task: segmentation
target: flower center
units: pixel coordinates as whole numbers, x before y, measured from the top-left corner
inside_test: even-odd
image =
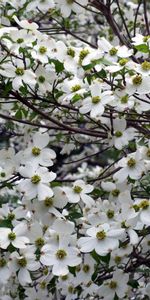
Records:
[[[41,75],[41,76],[38,77],[38,81],[41,83],[44,83],[45,81],[45,77]]]
[[[6,260],[3,258],[1,258],[0,261],[0,268],[3,268],[6,264]]]
[[[135,78],[132,79],[133,84],[136,85],[140,85],[142,82],[142,76],[141,75],[137,75],[133,77]]]
[[[0,175],[3,179],[6,175],[6,173],[5,172],[1,172]]]
[[[20,44],[24,42],[24,39],[20,38],[18,40],[17,38],[17,43]]]
[[[147,151],[147,153],[146,153],[148,158],[150,158],[150,147]]]
[[[17,76],[18,75],[19,76],[23,76],[24,74],[24,69],[22,68],[16,68],[15,72]]]
[[[33,184],[37,184],[41,181],[41,177],[39,175],[35,175],[31,177],[31,181]]]
[[[142,69],[145,71],[149,71],[150,69],[150,62],[146,61],[144,61],[141,65]]]
[[[83,59],[89,54],[89,51],[86,49],[84,49],[80,51],[79,58],[79,63],[82,63]]]
[[[143,209],[147,209],[148,208],[150,204],[148,200],[145,200],[141,201],[141,203],[139,205],[140,208]]]
[[[37,147],[33,147],[32,149],[32,153],[35,157],[36,156],[40,155],[41,151],[40,148]]]
[[[126,95],[122,97],[121,98],[120,100],[122,104],[126,104],[127,103],[129,98],[128,95]]]
[[[115,259],[114,259],[116,264],[122,263],[121,262],[121,257],[120,256],[116,256]]]
[[[107,216],[110,220],[111,219],[114,217],[114,211],[110,209],[107,211]]]
[[[87,264],[83,265],[83,268],[82,268],[85,273],[88,273],[90,269],[90,266]]]
[[[119,138],[120,137],[124,134],[120,131],[116,131],[115,134],[115,136]]]
[[[74,192],[79,194],[80,192],[81,194],[82,188],[79,186],[74,186],[73,190]]]
[[[75,53],[74,49],[70,48],[67,50],[67,55],[71,56],[72,58],[75,57]]]
[[[114,191],[113,189],[111,193],[112,195],[112,196],[116,197],[120,194],[120,190],[118,189],[114,189]]]
[[[143,42],[147,42],[150,38],[150,35],[146,35],[148,36],[143,37]]]
[[[47,267],[46,267],[42,270],[44,275],[48,275],[49,271]]]
[[[40,281],[40,288],[44,290],[45,289],[47,285],[46,281],[42,281],[41,283]]]
[[[134,208],[135,212],[138,212],[140,209],[138,205],[136,204],[135,203],[132,207]]]
[[[78,83],[77,85],[71,87],[71,91],[74,92],[76,92],[81,89],[81,87]]]
[[[49,197],[46,197],[44,201],[44,205],[47,207],[49,207],[53,206],[53,199]]]
[[[128,61],[128,59],[124,58],[123,58],[119,60],[119,65],[121,66],[125,66]]]
[[[136,163],[136,160],[132,158],[130,158],[127,163],[128,167],[131,168],[135,167]]]
[[[100,231],[98,231],[96,235],[96,237],[98,240],[102,240],[106,238],[106,234],[104,230]]]
[[[8,234],[9,241],[10,240],[12,241],[16,239],[16,234],[12,232]]]
[[[99,103],[101,99],[99,96],[95,96],[93,97],[92,98],[92,103],[95,104]]]
[[[67,4],[73,4],[74,0],[67,0]]]
[[[116,289],[117,285],[117,282],[112,280],[111,282],[110,280],[109,287],[112,289]]]
[[[112,47],[109,51],[110,56],[115,56],[118,50],[119,49],[117,49],[114,47]]]
[[[20,259],[19,258],[17,262],[20,267],[26,267],[27,263],[26,257],[25,259],[24,257]]]
[[[47,52],[47,48],[43,46],[42,45],[39,49],[40,54],[45,54]]]
[[[74,287],[72,286],[68,286],[68,292],[72,294],[74,293]]]
[[[35,241],[35,245],[38,247],[42,247],[44,244],[44,239],[40,238],[37,238]]]
[[[56,255],[57,259],[62,260],[67,256],[67,254],[65,250],[61,249],[59,249],[56,253]]]
[[[9,213],[7,217],[8,220],[10,221],[14,220],[15,216],[15,214],[11,213]]]

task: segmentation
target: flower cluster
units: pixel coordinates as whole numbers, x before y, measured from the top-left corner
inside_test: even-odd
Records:
[[[148,300],[150,293],[149,268],[150,264],[150,138],[149,121],[150,99],[150,65],[149,58],[150,50],[149,5],[144,1],[137,4],[133,1],[63,0],[27,1],[1,0],[0,9],[3,14],[0,31],[0,92],[1,96],[0,107],[0,271],[0,300],[33,300],[37,299],[66,300],[119,300],[123,299],[136,300]]]

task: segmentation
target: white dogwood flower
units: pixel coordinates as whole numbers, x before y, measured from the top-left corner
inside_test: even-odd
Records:
[[[59,245],[48,244],[43,246],[41,250],[41,255],[40,260],[43,265],[49,266],[53,266],[52,269],[52,273],[57,276],[63,276],[69,273],[68,265],[69,266],[76,266],[80,264],[82,260],[81,259],[79,250],[77,248],[70,246],[67,245],[66,240],[64,242],[64,238],[63,237],[59,239]]]
[[[47,197],[51,197],[53,196],[53,192],[49,185],[49,183],[55,179],[56,175],[53,171],[49,172],[47,168],[45,167],[39,167],[28,162],[25,166],[21,166],[19,169],[19,174],[20,172],[21,176],[27,178],[21,180],[18,185],[18,190],[23,193],[26,199],[30,200],[36,197],[37,197],[39,201],[43,200]]]
[[[119,229],[111,228],[109,224],[105,223],[96,227],[92,227],[87,230],[86,233],[89,236],[83,237],[82,237],[78,240],[78,244],[80,248],[80,251],[85,253],[93,251],[95,249],[96,252],[100,255],[104,255],[104,256],[113,250],[118,248],[119,246],[119,239],[124,233],[124,229]]]
[[[5,249],[11,244],[16,248],[17,248],[21,249],[26,248],[27,244],[29,243],[29,239],[27,238],[25,234],[26,234],[27,228],[26,224],[22,222],[23,223],[18,223],[12,230],[9,228],[4,227],[0,227],[0,248]]]

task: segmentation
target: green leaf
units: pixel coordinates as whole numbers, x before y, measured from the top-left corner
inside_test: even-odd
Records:
[[[104,193],[104,191],[100,189],[96,188],[92,191],[91,195],[95,196],[96,197],[101,197]]]
[[[61,182],[53,181],[55,182],[51,182],[51,187],[63,186],[62,185],[62,183]]]
[[[73,102],[73,104],[82,99],[81,95],[77,94],[76,93],[73,97],[73,98],[71,102],[72,104]]]
[[[100,263],[100,257],[96,252],[94,249],[91,253],[91,255],[96,262],[99,263]]]
[[[74,221],[76,219],[78,219],[84,216],[79,212],[75,210],[69,214],[68,217],[69,220]]]
[[[110,260],[110,253],[109,253],[105,256],[100,256],[100,260],[103,262],[107,263],[108,264]]]
[[[139,284],[137,280],[131,279],[131,281],[130,279],[128,283],[132,288],[137,289],[139,285]]]
[[[4,220],[0,221],[0,227],[11,228],[12,228],[12,225],[10,221],[8,220]]]
[[[149,51],[149,49],[148,45],[144,44],[140,44],[142,45],[136,45],[135,48],[139,51],[143,53],[148,53]]]
[[[3,89],[2,96],[6,97],[12,89],[12,82],[8,81],[5,85]]]
[[[51,60],[55,65],[55,69],[57,73],[61,73],[64,69],[64,64],[57,60]]]
[[[21,108],[19,108],[16,113],[15,116],[16,119],[22,119],[22,115],[23,116]]]
[[[71,267],[69,266],[68,268],[70,273],[74,275],[75,277],[76,273],[76,267]]]

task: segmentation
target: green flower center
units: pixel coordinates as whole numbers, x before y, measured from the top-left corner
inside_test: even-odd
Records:
[[[39,49],[40,54],[45,54],[47,52],[47,48],[43,46],[42,45]]]
[[[41,76],[38,77],[38,81],[41,83],[44,83],[46,79],[45,78],[45,77],[41,75]]]
[[[44,290],[45,289],[47,285],[46,281],[42,281],[41,283],[40,281],[40,288]]]
[[[12,241],[16,239],[16,234],[12,232],[8,234],[9,241],[10,240]]]
[[[3,258],[1,258],[0,261],[0,268],[3,268],[6,264],[6,260]]]
[[[67,0],[67,4],[73,4],[74,0]]]
[[[75,57],[75,53],[74,49],[70,48],[67,50],[67,55],[71,56],[73,59]]]
[[[72,294],[74,293],[74,287],[72,286],[68,286],[68,292]]]
[[[147,157],[149,157],[150,159],[150,148],[148,149],[146,155],[147,153]]]
[[[137,75],[133,77],[135,78],[132,79],[133,84],[136,85],[140,85],[142,82],[142,76],[141,75]]]
[[[45,242],[44,243],[44,239],[40,238],[37,238],[35,241],[35,245],[38,247],[42,247],[43,246]]]
[[[19,258],[17,262],[20,267],[26,267],[27,263],[26,257],[25,259],[24,257],[20,259]]]
[[[37,184],[41,181],[41,177],[39,175],[35,175],[31,177],[31,181],[33,184]]]
[[[6,175],[6,173],[5,172],[1,172],[0,175],[3,179]]]
[[[150,35],[146,35],[148,36],[143,37],[143,42],[147,42],[150,38]]]
[[[50,197],[46,197],[44,201],[44,205],[47,207],[52,207],[53,205],[53,199]]]
[[[132,158],[130,158],[127,163],[128,167],[131,168],[135,167],[136,163],[136,160]]]
[[[128,95],[126,95],[122,97],[121,98],[120,100],[122,104],[126,104],[127,103],[129,98]]]
[[[22,68],[16,68],[15,72],[17,76],[18,75],[19,76],[23,76],[24,74],[24,69]]]
[[[41,149],[37,147],[33,147],[32,150],[32,154],[35,156],[39,156],[41,152]]]
[[[119,65],[121,66],[125,66],[128,61],[128,59],[123,58],[119,60]]]
[[[132,207],[134,208],[135,212],[138,212],[140,209],[138,205],[136,204],[135,203]]]
[[[14,220],[15,216],[15,214],[11,213],[9,213],[7,217],[8,220],[10,221]]]
[[[149,71],[150,69],[150,62],[146,61],[144,61],[141,65],[142,69],[145,71]]]
[[[94,96],[93,98],[92,96],[92,103],[95,104],[99,103],[101,100],[102,99],[98,96]]]
[[[116,131],[115,133],[115,137],[119,137],[118,138],[122,136],[124,134],[120,131]]]
[[[81,89],[81,86],[78,84],[76,85],[72,87],[71,86],[71,91],[74,92],[76,92]]]
[[[82,63],[83,59],[89,54],[89,51],[86,49],[84,49],[80,51],[79,58],[79,63]]]
[[[114,217],[114,210],[109,209],[107,212],[107,216],[110,220],[111,219]]]
[[[116,289],[117,285],[117,282],[112,280],[111,282],[110,280],[109,287],[112,289]]]
[[[73,190],[74,192],[79,194],[80,192],[81,194],[82,188],[79,186],[74,186]]]
[[[96,237],[98,240],[102,240],[106,238],[106,234],[104,230],[100,231],[98,231],[96,235]]]
[[[64,275],[60,277],[62,278],[61,279],[64,281],[66,281],[68,279],[68,275]]]
[[[144,200],[140,202],[142,203],[139,204],[139,208],[143,209],[143,210],[148,208],[150,204],[148,200]]]
[[[109,51],[110,56],[115,56],[118,51],[119,50],[114,47],[112,47]]]
[[[45,267],[42,272],[43,272],[44,275],[48,275],[49,272],[48,267]]]
[[[82,270],[86,273],[88,273],[90,269],[90,266],[87,264],[83,265],[83,266]]]
[[[127,227],[125,221],[122,221],[121,224],[121,228],[127,229],[128,227],[128,225]]]
[[[120,192],[120,190],[118,189],[114,189],[114,191],[113,189],[111,193],[113,197],[115,197],[119,196]]]
[[[119,256],[115,256],[115,259],[114,260],[116,264],[122,263],[121,262],[121,257]]]
[[[56,253],[56,255],[57,259],[62,260],[67,256],[67,254],[65,250],[61,249],[59,249]]]
[[[20,38],[18,40],[17,38],[17,43],[20,44],[24,42],[24,39]]]

